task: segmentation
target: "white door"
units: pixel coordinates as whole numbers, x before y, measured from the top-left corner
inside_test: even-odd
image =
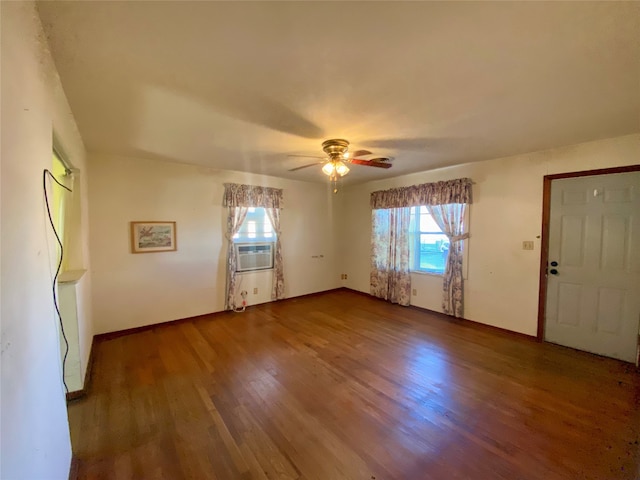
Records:
[[[631,362],[636,362],[640,317],[640,172],[581,177],[553,180],[551,184],[551,197],[545,340],[551,342]]]

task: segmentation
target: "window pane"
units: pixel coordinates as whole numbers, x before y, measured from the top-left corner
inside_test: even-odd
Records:
[[[420,219],[420,232],[441,232],[441,230],[430,214],[426,213],[427,214],[421,214]]]
[[[249,207],[247,213],[246,217],[237,234],[232,238],[237,242],[248,242],[246,241],[257,242],[266,241],[273,242],[276,236],[265,209],[261,207]]]
[[[435,273],[443,273],[445,268],[447,258],[449,249],[449,241],[445,234],[420,234],[419,267],[419,269]]]
[[[411,208],[412,217],[410,226],[411,270],[440,274],[444,273],[449,247],[449,241],[447,236],[443,233],[434,220],[426,206],[420,206]]]
[[[50,199],[50,209],[56,230],[61,239],[63,238],[64,222],[64,206],[66,198],[66,195],[62,188],[52,183]],[[53,161],[51,170],[54,177],[62,184],[67,184],[66,176],[66,168],[54,150],[53,155]]]

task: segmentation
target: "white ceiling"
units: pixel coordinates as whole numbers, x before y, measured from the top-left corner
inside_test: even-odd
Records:
[[[350,139],[353,149],[367,148],[377,154],[396,157],[389,171],[355,165],[344,181],[359,182],[439,167],[533,151],[640,131],[640,2],[339,2],[44,2],[38,7],[68,99],[87,148],[94,151],[158,159],[314,181],[327,181],[319,167],[291,172],[287,170],[314,160],[288,157],[292,154],[321,155],[321,141],[336,137]]]

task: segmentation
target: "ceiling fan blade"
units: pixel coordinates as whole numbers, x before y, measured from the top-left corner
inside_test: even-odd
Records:
[[[391,168],[392,164],[388,162],[389,158],[375,158],[377,159],[367,160],[351,159],[351,163],[360,165],[371,166],[380,168],[384,168],[386,169]]]
[[[291,172],[314,166],[324,163],[325,162],[315,162],[310,164],[309,164],[293,168],[288,170],[289,171]]]
[[[327,157],[323,156],[305,155],[289,154],[288,157],[292,157],[309,158],[313,158],[324,159]]]
[[[356,150],[350,154],[350,157],[353,158],[365,155],[369,155],[373,153],[367,150]]]

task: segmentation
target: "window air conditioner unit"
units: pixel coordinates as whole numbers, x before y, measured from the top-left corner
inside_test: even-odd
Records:
[[[248,271],[269,269],[273,268],[273,243],[237,243],[235,246],[237,262],[237,272],[244,272]]]

